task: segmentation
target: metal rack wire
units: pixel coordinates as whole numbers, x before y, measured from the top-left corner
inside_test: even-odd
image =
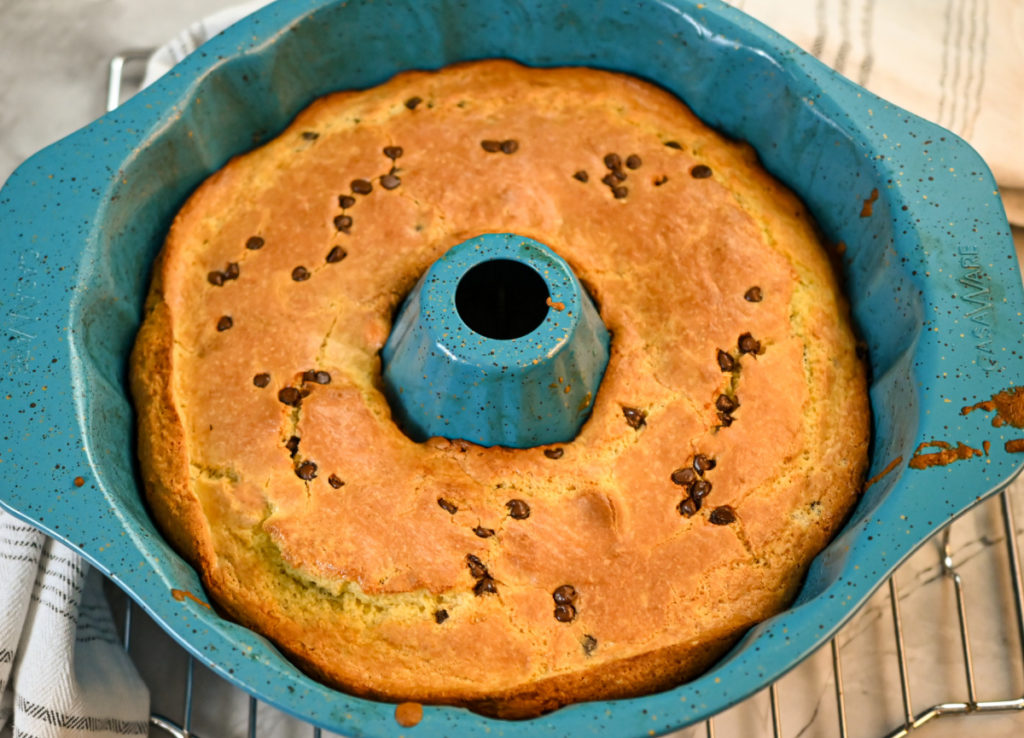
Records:
[[[1012,496],[1024,497],[1024,484],[1019,482],[998,496],[1001,524],[990,525],[981,537],[991,543],[1004,538],[1007,569],[1000,585],[1012,601],[1013,616],[1008,616],[1012,637],[1007,636],[1006,670],[1018,672],[1019,696],[980,700],[974,658],[971,646],[965,580],[954,561],[952,534],[959,522],[947,526],[931,540],[939,555],[938,574],[933,581],[951,583],[963,673],[963,684],[959,699],[940,701],[915,712],[911,692],[912,681],[906,647],[907,633],[901,612],[901,597],[897,582],[901,568],[871,600],[887,599],[895,650],[893,656],[899,676],[901,721],[883,737],[900,738],[942,718],[959,716],[967,718],[1009,712],[1024,713],[1024,585]],[[183,701],[175,717],[156,714],[151,715],[151,735],[198,738],[192,727],[197,704],[196,663],[187,655],[183,678]],[[849,687],[844,685],[841,638],[854,626],[852,622],[829,642],[831,681],[835,704],[835,727],[825,734],[817,723],[813,723],[815,735],[850,736]],[[110,61],[107,100],[108,111],[120,104],[126,83],[139,83],[138,64],[150,57],[150,50],[134,50],[120,53]],[[145,618],[120,591],[110,586],[107,593],[121,618],[124,647],[140,667],[140,650],[132,635],[139,630],[138,620]],[[769,710],[757,732],[781,738],[787,722],[784,718],[782,681],[767,687]],[[261,736],[260,713],[272,710],[249,695],[244,732],[250,738]],[[723,716],[715,716],[701,725],[672,734],[679,738],[716,737],[718,731],[731,736],[722,729]],[[303,723],[293,725],[288,735],[322,737],[321,728]],[[763,692],[726,712],[761,711]],[[810,722],[806,722],[795,735],[802,736],[810,729],[818,708]],[[1012,730],[1014,735],[1024,734],[1024,719]],[[1009,647],[1011,639],[1016,641],[1016,648]]]

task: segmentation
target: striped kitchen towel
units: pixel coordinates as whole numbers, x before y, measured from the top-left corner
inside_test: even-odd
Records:
[[[21,738],[115,738],[119,736],[143,736],[148,734],[149,694],[119,642],[102,589],[100,575],[67,548],[0,510],[0,735]]]

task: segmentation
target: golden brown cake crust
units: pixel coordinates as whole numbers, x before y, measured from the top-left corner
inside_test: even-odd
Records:
[[[810,560],[832,536],[856,499],[867,462],[868,402],[847,311],[809,217],[798,199],[760,169],[750,148],[712,133],[671,95],[633,78],[585,69],[534,70],[497,60],[401,76],[370,91],[334,94],[312,104],[277,140],[232,162],[201,185],[176,218],[158,264],[132,361],[132,388],[139,415],[139,450],[147,496],[158,524],[176,548],[197,567],[213,599],[229,616],[267,635],[305,670],[349,692],[386,699],[458,704],[505,717],[528,717],[573,701],[634,695],[675,685],[707,667],[751,626],[791,602]],[[429,265],[454,244],[483,232],[514,232],[544,242],[566,259],[592,294],[612,335],[611,358],[590,419],[558,459],[540,449],[510,450],[436,438],[417,445],[395,427],[379,383],[379,353],[400,300]],[[716,463],[702,475],[712,488],[692,517],[676,509],[688,492],[670,478],[700,453]],[[577,591],[572,622],[555,620],[553,592],[566,583]],[[479,558],[498,591],[477,596],[468,554]],[[505,504],[515,498],[529,504],[529,518],[512,519]],[[515,153],[485,151],[484,141],[517,141]],[[618,153],[626,180],[615,178],[604,157]],[[327,372],[327,383],[303,372]]]

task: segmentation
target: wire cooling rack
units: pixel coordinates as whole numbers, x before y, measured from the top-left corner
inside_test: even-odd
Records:
[[[1005,491],[938,533],[895,573],[828,644],[766,690],[701,724],[672,734],[672,738],[715,738],[719,736],[839,736],[903,737],[913,733],[924,738],[970,735],[998,738],[1024,735],[1024,589],[1014,504],[1024,501],[1023,477]],[[153,693],[150,736],[184,738],[317,738],[336,735],[286,715],[231,686],[193,660],[109,581],[106,590],[123,635],[123,644]],[[119,105],[126,88],[141,81],[140,64],[149,58],[152,50],[131,50],[120,53],[110,61],[106,109]],[[911,687],[919,696],[916,710]],[[968,628],[969,613],[975,626]]]

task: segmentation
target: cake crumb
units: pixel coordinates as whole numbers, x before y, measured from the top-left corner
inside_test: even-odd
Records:
[[[423,708],[420,703],[412,702],[404,702],[397,705],[395,709],[395,718],[397,723],[404,727],[414,727],[421,722],[423,715]]]

